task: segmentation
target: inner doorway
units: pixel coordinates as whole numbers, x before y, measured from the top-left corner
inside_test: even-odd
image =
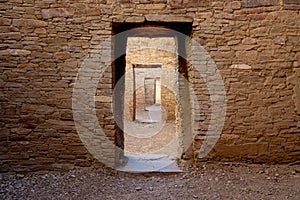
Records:
[[[133,119],[137,122],[151,123],[158,122],[162,121],[161,104],[161,65],[142,65],[134,64],[132,70],[133,70],[132,74],[133,80],[132,79],[133,85],[133,100],[132,109]],[[130,84],[130,81],[127,77],[125,80],[125,87],[127,84],[127,89],[126,87],[124,91],[129,90],[128,84]]]

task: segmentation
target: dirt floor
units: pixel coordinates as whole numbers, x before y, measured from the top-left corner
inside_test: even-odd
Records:
[[[0,199],[107,199],[120,199],[124,200],[128,199],[132,200],[139,199],[238,199],[279,199],[277,200],[289,199],[300,200],[300,165],[265,165],[222,163],[206,163],[197,168],[189,168],[184,170],[184,172],[175,174],[158,173],[138,174],[131,174],[104,169],[97,169],[87,168],[61,173],[55,172],[21,175],[1,174]]]
[[[131,129],[135,128],[135,132],[139,132],[144,133],[139,135],[135,133],[128,134],[128,132],[125,132],[125,153],[137,154],[137,155],[141,154],[158,153],[158,152],[163,153],[170,155],[177,156],[176,152],[178,148],[176,144],[170,145],[172,140],[176,139],[176,127],[175,123],[168,122],[163,125],[161,129],[155,124],[139,123],[135,123],[136,125]],[[140,127],[141,131],[138,131]]]

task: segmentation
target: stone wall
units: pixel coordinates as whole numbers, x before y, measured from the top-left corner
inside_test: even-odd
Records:
[[[92,55],[88,53],[113,33],[112,22],[125,23],[162,22],[192,22],[192,32],[191,37],[200,43],[215,62],[225,83],[227,102],[227,110],[225,123],[220,140],[206,159],[216,160],[281,163],[298,161],[300,157],[300,146],[299,59],[300,31],[299,2],[294,0],[274,0],[270,1],[260,0],[221,1],[213,0],[107,0],[66,1],[50,0],[45,1],[23,0],[1,0],[0,5],[1,18],[0,49],[1,124],[0,137],[0,172],[23,172],[43,170],[67,170],[79,166],[89,166],[97,162],[82,143],[76,130],[72,112],[72,95],[74,83],[79,69],[84,59]],[[115,123],[111,113],[112,71],[109,67],[103,74],[99,90],[96,95],[97,113],[101,125],[110,139],[114,141]],[[193,146],[194,158],[198,162],[197,155],[210,120],[210,100],[207,88],[200,74],[192,71],[190,77],[197,94],[201,106],[199,115],[195,116],[195,121],[200,125]],[[108,147],[102,157],[113,157],[112,150]]]

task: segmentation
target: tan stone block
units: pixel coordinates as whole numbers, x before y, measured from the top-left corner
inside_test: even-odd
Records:
[[[296,52],[295,56],[295,60],[298,61],[300,61],[300,52]],[[298,67],[300,67],[299,65]]]
[[[241,8],[241,2],[239,1],[233,1],[228,3],[227,3],[225,7],[225,8],[229,9],[236,10]]]
[[[96,102],[100,102],[107,103],[112,102],[112,97],[108,96],[95,96],[94,99]]]
[[[14,40],[20,40],[21,38],[21,34],[18,32],[9,32],[7,33],[0,33],[0,37],[1,39]]]
[[[48,19],[56,17],[69,17],[73,16],[75,12],[75,8],[51,8],[49,9],[43,9],[42,12],[42,16],[44,19]]]
[[[253,7],[266,6],[279,5],[279,0],[243,0],[241,6],[242,4],[242,7],[252,8]]]
[[[135,7],[138,9],[147,10],[161,10],[165,8],[166,6],[166,4],[139,4]]]
[[[230,66],[230,68],[235,69],[251,69],[251,66],[244,64],[234,64]]]
[[[232,49],[238,51],[247,51],[255,48],[256,47],[258,46],[256,45],[234,45],[236,46],[231,46]]]
[[[220,1],[213,1],[215,2],[211,2],[211,6],[215,8],[216,9],[223,9],[224,7],[224,2]]]
[[[253,60],[257,60],[258,52],[254,50],[252,51],[240,51],[236,52],[236,57],[246,62]]]
[[[63,60],[69,59],[71,56],[71,54],[67,52],[58,52],[54,54],[54,56],[56,59]]]
[[[214,59],[227,59],[233,57],[234,55],[232,52],[228,51],[211,51],[210,54]]]
[[[83,11],[79,13],[83,13],[81,14],[88,16],[101,16],[102,12],[102,10],[97,8],[93,8],[91,9],[86,9]],[[70,15],[73,16],[74,12],[73,14]]]
[[[0,55],[6,55],[21,56],[27,56],[31,54],[31,51],[19,49],[9,49],[7,50],[0,50]]]
[[[247,37],[243,39],[242,42],[243,45],[252,45],[257,43],[256,40],[256,39],[249,37]]]
[[[207,19],[212,17],[213,13],[210,11],[208,12],[206,12],[196,13],[196,18],[202,18]]]
[[[19,27],[44,27],[48,25],[48,23],[44,21],[40,20],[30,19],[13,19],[13,25]]]
[[[145,21],[145,18],[144,17],[140,17],[136,16],[138,17],[130,17],[126,18],[125,22],[130,23],[141,23]]]
[[[32,131],[31,129],[21,128],[14,128],[10,130],[12,131],[10,132],[15,133],[21,135],[26,135]]]
[[[268,15],[264,13],[259,13],[261,14],[250,14],[247,16],[249,20],[264,20]]]
[[[225,142],[232,141],[232,142],[236,140],[240,137],[239,135],[231,134],[222,134],[220,140],[223,140]]]
[[[120,23],[124,22],[126,18],[123,16],[115,16],[117,17],[113,17],[112,21],[115,22],[119,22]]]
[[[46,34],[47,32],[45,28],[36,28],[35,31],[35,33],[40,34]]]
[[[231,40],[226,43],[230,46],[231,45],[235,45],[241,42],[239,41],[241,40]]]
[[[268,27],[261,27],[257,28],[250,30],[250,35],[253,36],[268,36],[270,28]]]
[[[2,17],[4,18],[0,18],[0,25],[2,26],[6,26],[11,25],[12,21],[13,20],[9,19]]]
[[[150,14],[145,16],[147,21],[148,21],[152,22],[150,21],[165,22],[193,22],[193,18],[186,16],[167,15],[155,14]]]
[[[274,38],[274,43],[277,44],[284,45],[286,40],[286,37],[284,36],[278,36]]]

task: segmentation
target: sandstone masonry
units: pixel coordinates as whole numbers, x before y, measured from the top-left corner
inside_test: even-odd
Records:
[[[198,154],[211,119],[211,103],[207,87],[200,73],[189,67],[188,78],[192,84],[200,106],[200,111],[192,120],[199,125],[188,156],[183,158],[192,160],[196,163],[205,160],[282,163],[299,161],[300,157],[300,14],[300,5],[298,0],[226,0],[222,1],[214,0],[96,0],[74,1],[48,0],[44,1],[24,0],[0,0],[0,7],[0,86],[1,90],[0,147],[0,172],[26,172],[44,170],[68,170],[78,166],[101,165],[85,147],[77,132],[73,118],[72,105],[72,98],[74,83],[79,69],[84,59],[93,56],[91,52],[108,37],[114,34],[113,23],[141,24],[146,23],[183,22],[191,24],[191,37],[202,45],[215,62],[225,84],[227,104],[225,124],[220,139],[210,154],[203,159],[198,159]],[[112,114],[113,70],[108,67],[101,77],[95,99],[96,110],[100,125],[111,142],[115,141],[116,131],[114,118]],[[103,157],[114,160],[114,149],[103,141]],[[111,48],[110,43],[104,48]]]

